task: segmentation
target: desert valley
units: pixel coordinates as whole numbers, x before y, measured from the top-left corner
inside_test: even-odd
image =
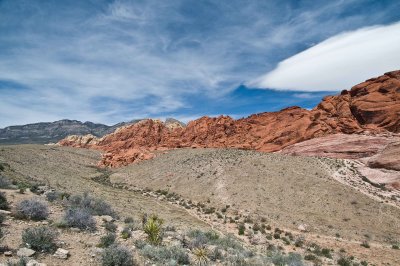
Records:
[[[61,0],[0,0],[0,266],[350,266],[400,266],[400,0],[390,0]]]
[[[229,265],[399,265],[400,215],[400,71],[393,71],[359,84],[334,96],[325,97],[312,111],[292,106],[277,112],[256,114],[237,120],[224,116],[214,118],[204,117],[185,124],[173,119],[166,121],[147,119],[124,124],[105,135],[70,135],[51,144],[2,145],[0,149],[1,179],[2,254],[0,259],[8,265],[23,260],[29,265]],[[46,213],[38,214],[40,206],[46,209]],[[111,264],[106,260],[119,260],[119,264]],[[38,231],[40,227],[44,236],[37,238]],[[20,134],[32,134],[18,128]],[[3,131],[10,136],[12,128]],[[48,134],[47,124],[42,134]]]

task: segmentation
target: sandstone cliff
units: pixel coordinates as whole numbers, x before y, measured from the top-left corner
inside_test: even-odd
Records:
[[[345,90],[339,95],[325,97],[318,106],[311,110],[303,109],[299,107],[290,107],[277,112],[269,112],[252,115],[246,118],[235,120],[228,116],[222,116],[215,118],[205,117],[189,122],[186,127],[168,126],[160,121],[147,120],[125,127],[105,136],[96,143],[79,141],[73,142],[64,140],[59,143],[64,145],[95,148],[105,151],[101,165],[115,167],[128,164],[136,161],[153,157],[154,151],[186,147],[198,148],[215,147],[251,149],[269,152],[277,151],[299,142],[336,133],[352,134],[369,133],[375,134],[387,132],[400,133],[400,71],[394,71],[366,81],[355,86],[349,91]]]

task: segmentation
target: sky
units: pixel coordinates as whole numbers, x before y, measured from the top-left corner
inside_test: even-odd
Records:
[[[217,1],[197,0],[134,0],[0,0],[0,127],[37,122],[71,119],[109,124],[140,118],[159,118],[174,117],[185,122],[204,116],[228,115],[238,118],[261,112],[278,110],[295,105],[311,110],[324,96],[335,94],[367,79],[400,68],[400,0],[379,0],[309,1],[293,0],[221,0]]]

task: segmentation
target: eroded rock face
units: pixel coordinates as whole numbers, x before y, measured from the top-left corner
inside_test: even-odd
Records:
[[[334,158],[347,159],[360,159],[374,156],[382,151],[393,142],[400,141],[400,136],[395,136],[388,134],[373,135],[371,134],[333,134],[326,136],[312,139],[289,146],[281,150],[280,153],[292,155],[313,156]]]
[[[58,142],[59,145],[65,146],[80,147],[84,147],[93,146],[98,144],[100,139],[93,135],[89,134],[81,136],[82,135],[71,135]]]
[[[154,157],[154,151],[159,150],[187,147],[198,148],[196,147],[236,148],[251,149],[268,152],[277,151],[296,143],[315,138],[339,133],[350,134],[358,134],[367,132],[374,134],[385,132],[400,133],[400,71],[395,71],[366,81],[353,87],[350,91],[342,91],[341,95],[325,97],[318,106],[312,110],[308,110],[297,107],[290,107],[277,112],[271,112],[256,114],[243,119],[235,120],[227,116],[222,116],[215,118],[205,117],[189,122],[186,127],[168,126],[160,121],[152,120],[144,120],[136,124],[124,127],[104,137],[96,143],[89,141],[86,145],[84,140],[70,141],[60,141],[61,145],[96,148],[105,151],[101,164],[114,167],[128,164],[140,160],[148,159]]]
[[[382,168],[395,170],[400,171],[400,140],[397,142],[393,142],[388,145],[379,153],[368,160],[368,166],[372,168]]]

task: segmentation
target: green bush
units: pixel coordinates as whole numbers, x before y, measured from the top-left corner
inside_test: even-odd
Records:
[[[105,266],[129,266],[138,265],[134,260],[134,259],[130,251],[125,247],[120,246],[116,245],[113,245],[107,248],[106,248],[102,254],[102,265]]]
[[[123,239],[127,239],[131,237],[132,234],[129,228],[128,227],[124,227],[122,231],[121,232],[121,236]]]
[[[16,217],[18,218],[25,219],[29,219],[37,221],[44,220],[49,216],[49,212],[48,209],[47,204],[38,200],[34,199],[27,199],[29,200],[24,200],[17,204],[16,209]]]
[[[9,209],[9,205],[7,199],[5,195],[5,193],[1,192],[0,193],[0,209],[3,210],[7,210]]]
[[[100,238],[100,242],[98,246],[101,247],[108,247],[115,243],[116,237],[117,236],[113,233],[108,233],[108,234]]]
[[[37,251],[41,251],[48,252],[55,251],[56,247],[55,241],[57,236],[57,232],[50,228],[46,226],[41,226],[37,227],[29,228],[25,230],[24,231],[22,235],[22,240],[24,244],[28,244],[31,248]]]
[[[162,230],[163,220],[159,218],[155,215],[152,215],[146,222],[143,229],[147,236],[148,242],[154,245],[158,245],[161,244],[162,240],[162,234],[163,234]]]
[[[238,229],[238,234],[240,235],[244,235],[245,231],[245,225],[243,224],[239,224]]]

